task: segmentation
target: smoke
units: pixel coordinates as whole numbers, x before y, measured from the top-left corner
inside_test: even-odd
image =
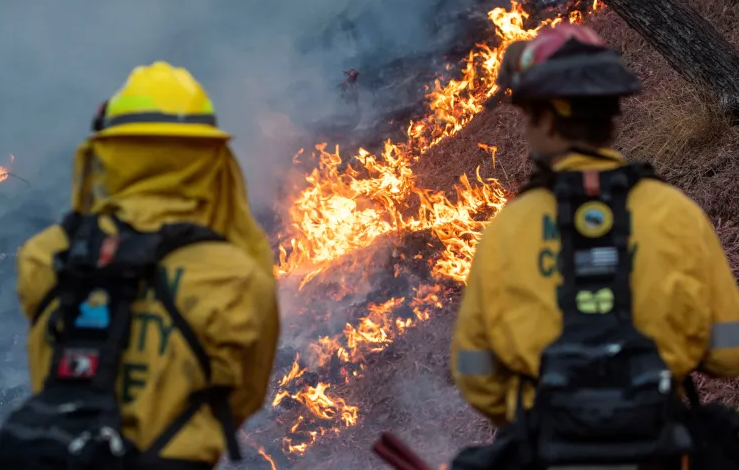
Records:
[[[224,127],[235,134],[234,148],[240,155],[255,203],[270,205],[274,199],[274,169],[282,169],[296,150],[289,141],[301,132],[300,122],[320,120],[346,105],[339,102],[337,87],[346,68],[380,67],[396,58],[435,50],[452,37],[451,31],[429,31],[440,2],[420,0],[367,0],[359,1],[337,0],[254,2],[205,2],[194,0],[135,1],[106,6],[92,0],[74,0],[61,4],[37,5],[11,0],[3,3],[0,25],[0,94],[3,103],[0,118],[0,155],[11,151],[19,155],[18,168],[36,181],[48,178],[49,170],[59,164],[57,175],[68,175],[70,148],[86,134],[92,110],[118,87],[132,67],[161,58],[190,69],[212,94]]]
[[[23,343],[27,324],[19,312],[15,292],[15,250],[25,239],[57,220],[67,207],[74,147],[88,134],[91,116],[98,103],[114,93],[134,66],[162,59],[189,69],[212,95],[222,127],[236,135],[233,145],[247,177],[252,205],[259,211],[270,210],[276,201],[280,178],[297,148],[295,143],[310,136],[304,124],[321,119],[344,119],[347,105],[339,100],[337,86],[347,68],[378,68],[396,58],[439,50],[454,36],[450,29],[428,29],[443,1],[421,0],[286,0],[266,2],[175,0],[111,2],[88,0],[37,3],[20,0],[3,1],[0,16],[0,165],[8,165],[11,153],[16,156],[11,170],[29,181],[30,187],[14,177],[0,184],[0,251],[4,252],[0,265],[0,408],[26,386],[26,368]],[[372,100],[365,99],[362,104],[372,107]],[[456,5],[472,2],[447,2]]]

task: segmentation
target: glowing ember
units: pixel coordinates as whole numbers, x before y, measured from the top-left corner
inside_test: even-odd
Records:
[[[10,176],[10,172],[9,168],[4,166],[0,166],[0,182],[2,182],[6,180]],[[14,154],[10,154],[9,156],[11,164],[14,162],[15,158]]]
[[[496,180],[482,178],[478,169],[473,183],[466,174],[459,178],[454,197],[418,186],[412,166],[428,150],[463,129],[483,108],[485,103],[497,90],[495,80],[505,49],[511,42],[534,37],[539,29],[564,21],[580,22],[583,14],[579,11],[544,22],[535,29],[525,30],[523,24],[528,16],[515,1],[510,10],[496,8],[487,15],[496,27],[497,45],[480,44],[466,57],[460,80],[451,80],[444,85],[438,80],[429,88],[427,116],[408,124],[406,142],[385,141],[383,151],[376,156],[362,148],[350,159],[341,158],[338,146],[329,151],[326,143],[316,145],[310,156],[316,160],[316,167],[305,179],[306,185],[291,202],[288,213],[291,222],[286,232],[279,235],[279,264],[274,268],[278,277],[296,279],[301,289],[321,274],[387,235],[423,232],[432,235],[444,248],[426,261],[437,284],[421,284],[414,288],[413,298],[399,297],[368,305],[367,314],[354,325],[347,323],[341,333],[335,336],[322,336],[307,347],[304,355],[312,357],[311,368],[338,368],[340,374],[331,382],[340,384],[361,373],[367,355],[384,349],[409,328],[427,319],[432,311],[441,309],[448,292],[441,281],[465,282],[474,250],[486,221],[505,205],[504,190]],[[287,428],[289,434],[281,441],[284,454],[302,454],[319,437],[356,424],[360,409],[333,394],[330,383],[308,380],[308,366],[302,364],[298,353],[291,368],[278,382],[272,406],[280,407],[291,401],[302,406],[302,411]],[[479,144],[494,160],[496,147]],[[603,9],[603,5],[595,0],[586,12]],[[413,314],[409,317],[395,316],[401,308]],[[352,286],[342,286],[336,298],[340,298]],[[393,275],[398,277],[408,274],[396,267]],[[295,162],[304,155],[302,148],[295,156]]]
[[[278,470],[276,465],[273,459],[266,452],[264,448],[260,446],[257,450],[260,456],[261,456],[270,464],[271,468],[271,470]]]

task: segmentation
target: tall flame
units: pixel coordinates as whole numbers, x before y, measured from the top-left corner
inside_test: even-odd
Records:
[[[478,44],[465,58],[460,80],[451,80],[444,85],[438,80],[429,88],[427,115],[408,124],[405,142],[386,141],[381,154],[375,155],[361,148],[349,160],[342,157],[337,145],[331,151],[326,143],[316,145],[311,157],[316,160],[315,169],[305,177],[305,187],[291,202],[288,212],[291,222],[286,232],[279,235],[279,264],[274,268],[279,278],[298,278],[301,289],[323,272],[384,236],[404,233],[425,231],[433,235],[444,247],[434,260],[428,260],[435,280],[464,282],[468,274],[474,250],[487,219],[494,216],[506,203],[504,188],[494,179],[482,178],[478,166],[473,183],[464,173],[455,188],[455,197],[418,186],[412,167],[427,151],[460,131],[483,109],[485,102],[498,90],[495,81],[506,48],[511,42],[534,37],[540,29],[563,21],[580,22],[584,14],[580,10],[543,22],[533,30],[523,28],[528,15],[515,0],[510,9],[496,8],[487,13],[496,30],[496,45]],[[367,314],[355,325],[347,323],[342,334],[333,337],[323,336],[310,345],[308,353],[318,358],[315,364],[324,368],[332,361],[356,366],[342,379],[347,380],[363,368],[365,355],[384,349],[411,326],[427,319],[432,311],[440,309],[445,290],[442,284],[416,286],[413,298],[391,298],[384,302],[369,305]],[[330,393],[330,384],[321,382],[311,385],[304,381],[306,370],[298,354],[289,372],[279,380],[272,406],[279,407],[288,398],[302,405],[302,411],[288,428],[288,435],[282,440],[285,454],[302,454],[319,437],[358,423],[359,408]],[[412,318],[395,318],[395,310],[406,305],[413,313]],[[594,0],[585,13],[602,9],[604,5]],[[481,145],[494,159],[496,147]],[[296,162],[303,154],[302,150],[295,157]]]

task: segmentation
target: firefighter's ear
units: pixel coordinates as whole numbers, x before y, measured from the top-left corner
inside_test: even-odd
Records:
[[[554,111],[549,109],[545,109],[541,114],[540,119],[542,125],[546,131],[547,136],[552,137],[558,136],[559,134],[556,129],[555,122],[556,117]]]

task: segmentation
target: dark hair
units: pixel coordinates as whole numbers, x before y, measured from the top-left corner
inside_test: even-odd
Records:
[[[619,97],[600,97],[598,98],[587,98],[565,99],[571,111],[568,116],[562,115],[551,101],[535,101],[528,103],[525,108],[534,123],[538,123],[546,111],[553,115],[553,130],[567,140],[578,141],[596,147],[601,147],[610,143],[614,133],[614,118],[620,113]]]

